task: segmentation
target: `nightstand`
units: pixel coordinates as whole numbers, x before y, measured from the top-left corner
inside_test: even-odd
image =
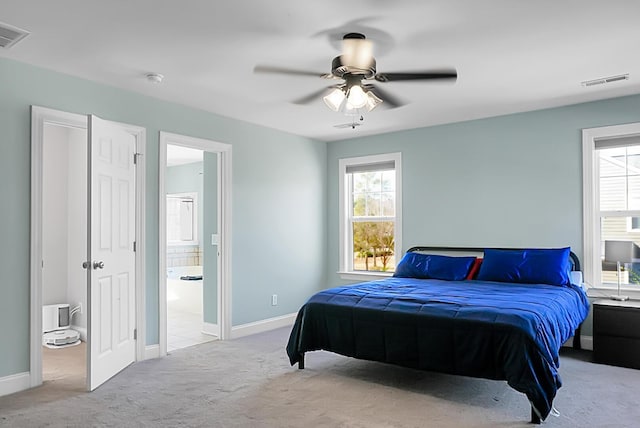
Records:
[[[593,302],[593,352],[594,362],[631,368],[640,369],[640,301],[631,300],[625,301],[618,301],[606,299],[601,299]]]

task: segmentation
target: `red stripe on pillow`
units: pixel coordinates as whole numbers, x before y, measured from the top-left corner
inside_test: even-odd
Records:
[[[468,280],[472,280],[475,279],[480,269],[483,259],[481,258],[476,258],[476,259],[472,265],[466,278],[464,279]]]

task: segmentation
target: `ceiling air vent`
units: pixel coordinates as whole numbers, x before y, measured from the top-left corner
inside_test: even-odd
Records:
[[[626,74],[618,75],[614,76],[606,77],[582,82],[581,84],[586,87],[604,84],[620,81],[629,79],[629,75],[628,73]]]
[[[0,48],[9,48],[27,36],[30,32],[9,25],[4,23],[0,22]]]

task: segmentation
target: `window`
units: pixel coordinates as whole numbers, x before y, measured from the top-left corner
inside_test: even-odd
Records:
[[[640,124],[633,124],[583,130],[584,239],[585,281],[591,287],[617,287],[618,275],[617,262],[621,262],[620,281],[623,287],[629,290],[640,289]]]
[[[169,245],[193,245],[197,244],[197,193],[182,193],[180,194],[167,194],[166,199],[167,233],[167,240]]]
[[[340,186],[340,272],[344,274],[389,274],[394,271],[401,245],[401,157],[400,153],[343,159],[339,160]]]

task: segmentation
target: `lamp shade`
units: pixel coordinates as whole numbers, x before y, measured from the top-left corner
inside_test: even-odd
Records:
[[[368,99],[361,86],[357,85],[353,85],[348,91],[347,98],[348,108],[355,109],[361,108],[365,106]]]
[[[330,109],[334,111],[339,111],[346,97],[344,93],[341,89],[336,88],[327,95],[323,97],[323,100]]]
[[[367,101],[365,106],[369,112],[372,110],[376,107],[383,102],[383,101],[372,92],[368,91],[367,93],[366,91]]]
[[[632,263],[634,258],[634,249],[635,245],[633,241],[613,240],[605,240],[605,261],[609,262]]]

